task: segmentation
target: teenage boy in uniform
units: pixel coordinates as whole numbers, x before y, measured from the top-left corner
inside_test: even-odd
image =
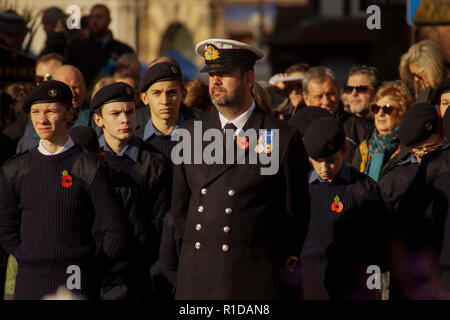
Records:
[[[106,167],[96,159],[94,155],[75,145],[68,132],[68,124],[73,117],[72,94],[70,87],[60,81],[49,80],[34,88],[25,98],[23,104],[24,111],[30,114],[31,121],[40,138],[39,146],[17,156],[6,163],[2,168],[0,178],[0,245],[18,260],[18,270],[15,287],[14,299],[40,299],[45,295],[55,292],[59,286],[66,286],[69,282],[70,270],[79,270],[80,279],[74,283],[73,293],[91,299],[99,298],[99,287],[104,275],[98,273],[97,259],[104,255],[108,261],[117,261],[123,252],[126,244],[126,231],[123,227],[123,213],[116,199]]]
[[[368,277],[364,277],[367,266],[374,264],[380,265],[376,257],[384,240],[378,236],[377,243],[371,244],[367,235],[371,233],[371,223],[377,223],[370,220],[374,218],[373,212],[378,215],[377,219],[383,219],[384,206],[376,182],[343,162],[349,149],[346,143],[343,125],[337,120],[331,117],[324,117],[314,121],[307,129],[304,136],[304,144],[308,153],[313,168],[309,176],[309,190],[311,198],[311,217],[305,242],[300,259],[302,274],[302,284],[304,299],[319,299],[342,298],[349,299],[366,298],[372,298],[371,293],[364,289]],[[345,278],[350,272],[338,275],[336,271],[348,269],[356,272],[354,278]],[[382,209],[378,213],[375,209]],[[366,251],[370,254],[365,255]]]
[[[129,260],[121,265],[116,265],[118,269],[126,267],[124,279],[125,287],[117,291],[117,295],[123,298],[143,299],[151,296],[152,286],[150,276],[150,268],[157,258],[162,227],[162,221],[165,211],[169,209],[171,173],[169,160],[154,147],[135,136],[136,110],[135,99],[132,88],[123,82],[119,82],[106,86],[98,91],[91,102],[91,109],[95,110],[94,121],[104,131],[98,143],[105,153],[105,159],[110,169],[114,186],[128,216],[129,226],[133,235],[130,247]]]

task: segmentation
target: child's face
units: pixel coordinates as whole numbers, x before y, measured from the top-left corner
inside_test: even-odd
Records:
[[[323,158],[314,158],[308,157],[314,169],[319,176],[327,182],[331,182],[336,176],[340,171],[342,167],[344,156],[342,149],[333,155],[329,157]]]

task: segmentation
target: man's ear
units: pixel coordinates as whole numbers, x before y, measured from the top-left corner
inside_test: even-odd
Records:
[[[247,76],[246,80],[247,80],[246,86],[249,88],[253,88],[252,87],[254,83],[255,77],[255,75],[254,71],[249,71],[247,72]]]
[[[304,90],[302,92],[302,96],[305,103],[306,103],[307,97],[307,96]]]
[[[146,92],[141,92],[140,94],[140,98],[144,104],[144,105],[148,105],[148,101],[147,97]]]
[[[181,102],[185,102],[184,101],[187,95],[187,91],[186,87],[183,87],[182,91],[181,89],[182,93],[182,98]]]
[[[94,121],[98,127],[103,129],[104,127],[103,118],[99,115],[96,113],[94,113],[93,118]]]

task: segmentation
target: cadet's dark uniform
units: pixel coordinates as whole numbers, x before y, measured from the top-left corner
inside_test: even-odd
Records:
[[[173,183],[172,206],[170,211],[173,216],[176,228],[183,239],[176,283],[176,299],[278,299],[278,289],[277,272],[286,262],[288,256],[298,256],[302,247],[309,218],[309,203],[306,156],[300,136],[297,131],[284,122],[264,113],[256,106],[242,129],[279,129],[279,171],[273,175],[260,175],[261,164],[249,164],[248,153],[257,151],[251,146],[247,148],[245,164],[183,164],[175,166]],[[203,117],[201,133],[210,128],[222,129],[218,112]],[[252,53],[242,46],[241,55],[240,64]],[[221,60],[225,65],[227,55],[235,55],[224,50],[216,49],[220,51]],[[188,122],[184,126],[194,138],[194,122]],[[197,47],[203,49],[205,44],[200,43]],[[241,43],[223,40],[229,43]],[[203,143],[203,149],[208,143]]]
[[[342,168],[332,182],[326,182],[312,169],[309,178],[309,188],[311,199],[311,218],[306,239],[300,259],[301,265],[303,296],[307,299],[349,298],[352,291],[364,288],[367,278],[364,274],[354,275],[356,280],[346,278],[347,273],[341,274],[340,278],[335,276],[345,267],[354,268],[360,262],[365,269],[372,264],[380,265],[380,256],[382,252],[384,241],[383,234],[387,234],[382,230],[374,229],[372,219],[384,221],[386,230],[387,217],[382,199],[376,182],[366,175],[359,172],[355,169],[343,164]],[[342,124],[334,118],[326,117],[314,121],[306,130],[304,141],[309,156],[315,158],[329,157],[335,154],[345,142],[345,133]],[[356,237],[354,228],[363,229],[366,234],[364,237]],[[345,253],[350,253],[353,259],[344,259]],[[346,232],[336,234],[338,226]],[[323,284],[327,273],[327,285]],[[354,241],[359,245],[347,244]],[[341,255],[342,260],[335,258]],[[352,240],[347,242],[346,237]],[[330,258],[331,263],[327,265]]]
[[[407,147],[413,146],[426,140],[434,133],[438,133],[441,127],[438,113],[433,105],[425,103],[418,103],[411,107],[405,114],[401,122],[399,132],[399,136],[401,144]],[[379,184],[384,201],[391,212],[395,211],[401,198],[417,173],[419,167],[419,163],[414,154],[410,154],[408,157],[387,171],[379,181]]]
[[[128,264],[125,279],[127,290],[127,297],[140,299],[151,296],[152,286],[150,276],[150,269],[153,263],[157,260],[162,229],[162,220],[165,212],[169,209],[170,201],[171,165],[167,158],[155,148],[134,136],[129,143],[118,155],[110,149],[103,135],[99,139],[100,148],[105,152],[105,159],[109,166],[113,184],[128,216],[129,226],[133,235],[130,247],[129,255],[130,261],[116,268],[123,268]],[[91,103],[91,108],[94,110],[108,103],[118,101],[134,101],[132,90],[127,84],[119,82],[105,87],[98,91]]]
[[[96,258],[106,255],[112,262],[120,256],[126,244],[126,235],[123,225],[122,212],[116,199],[107,170],[92,154],[75,145],[60,153],[53,155],[44,155],[36,148],[17,156],[6,163],[2,168],[0,178],[0,244],[18,260],[18,269],[14,299],[41,299],[44,295],[54,293],[59,286],[66,286],[69,277],[68,268],[74,265],[80,267],[81,287],[72,291],[89,298],[99,298],[99,286],[103,276],[96,263]],[[50,80],[33,89],[24,99],[24,110],[28,113],[33,103],[56,102],[72,105],[72,94],[70,88],[62,82]]]
[[[419,230],[423,219],[431,221],[436,228],[436,232],[439,242],[435,248],[439,253],[439,264],[443,269],[442,283],[448,295],[450,291],[450,205],[450,145],[446,145],[440,149],[429,153],[423,158],[418,171],[413,181],[401,201],[398,208],[398,222],[411,228],[419,226]],[[446,112],[443,122],[446,136],[450,136],[450,113]]]

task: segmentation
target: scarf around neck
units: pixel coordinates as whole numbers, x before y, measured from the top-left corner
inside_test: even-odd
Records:
[[[369,142],[369,152],[370,158],[365,170],[364,173],[368,174],[371,178],[378,182],[381,170],[383,166],[385,158],[386,152],[395,149],[399,146],[399,139],[398,135],[399,127],[397,126],[391,133],[383,136],[382,137],[375,128]]]

